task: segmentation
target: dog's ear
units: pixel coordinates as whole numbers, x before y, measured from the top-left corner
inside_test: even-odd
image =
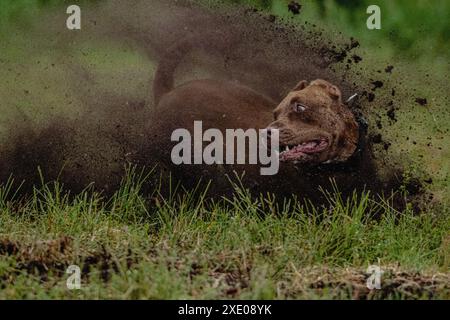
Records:
[[[337,100],[341,103],[342,95],[340,90],[337,86],[333,85],[327,81],[320,79],[318,79],[311,82],[311,85],[316,85],[326,90],[329,95],[333,100]]]
[[[333,100],[338,100],[340,103],[342,99],[342,94],[339,88],[333,85],[329,85],[327,88],[328,92],[330,96]]]
[[[308,86],[308,82],[305,80],[300,81],[295,87],[294,87],[292,91],[298,91],[302,90]]]

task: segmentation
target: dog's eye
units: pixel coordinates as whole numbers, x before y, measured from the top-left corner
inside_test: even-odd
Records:
[[[307,106],[302,104],[298,102],[295,102],[293,106],[295,112],[301,113],[307,110],[308,108]]]

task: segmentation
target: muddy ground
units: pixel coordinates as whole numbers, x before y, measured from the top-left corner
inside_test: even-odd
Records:
[[[287,275],[285,281],[280,279],[278,287],[278,296],[294,299],[305,294],[315,294],[319,297],[326,292],[330,297],[340,298],[349,296],[356,300],[377,299],[385,299],[399,297],[406,299],[431,299],[437,297],[450,290],[450,280],[448,275],[443,273],[429,274],[402,270],[399,266],[392,265],[384,268],[383,273],[383,285],[382,290],[369,290],[366,285],[370,274],[361,269],[355,268],[336,268],[320,267],[306,268],[292,277]],[[5,273],[1,279],[0,288],[14,282],[19,275],[24,272],[37,277],[43,282],[56,279],[64,279],[67,268],[72,264],[76,263],[80,265],[83,283],[88,281],[92,270],[98,270],[99,278],[106,284],[110,283],[112,275],[136,268],[140,260],[130,248],[126,257],[126,265],[120,266],[109,251],[103,246],[99,249],[85,252],[77,255],[71,237],[63,237],[54,240],[33,242],[25,242],[13,241],[6,238],[0,238],[0,257],[17,260],[15,272]],[[242,290],[248,289],[251,278],[252,267],[250,263],[247,268],[231,268],[227,265],[211,267],[207,272],[212,281],[223,288],[223,296],[231,299],[237,297]],[[167,269],[176,271],[188,269],[191,280],[205,271],[202,267],[194,263],[188,266],[180,259],[167,262]],[[158,263],[158,255],[156,251],[147,252],[146,259]]]

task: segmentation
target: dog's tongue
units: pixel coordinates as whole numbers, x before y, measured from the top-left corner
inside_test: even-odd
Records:
[[[281,161],[296,160],[301,160],[301,159],[306,157],[308,153],[312,153],[317,144],[313,142],[309,142],[292,148],[288,151],[282,152],[280,159]]]
[[[280,156],[280,161],[301,160],[303,157],[304,159],[307,155],[308,154],[298,151],[298,152],[293,149],[287,152],[283,152]]]
[[[314,153],[316,150],[319,143],[315,141],[313,141],[294,147],[292,151],[296,152],[305,153]]]
[[[301,160],[306,157],[307,157],[308,154],[312,154],[320,151],[327,147],[327,143],[324,139],[320,141],[312,141],[301,144],[294,147],[288,151],[283,152],[280,156],[280,160],[282,161],[297,160]]]

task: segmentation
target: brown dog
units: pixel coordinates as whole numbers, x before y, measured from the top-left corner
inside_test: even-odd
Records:
[[[219,52],[234,44],[225,34],[220,36],[221,41],[217,41],[218,34],[212,32],[188,37],[169,48],[159,64],[153,81],[153,93],[156,107],[152,125],[158,127],[155,134],[170,137],[171,133],[167,129],[185,128],[192,132],[194,120],[203,120],[204,129],[217,128],[223,132],[227,129],[239,128],[244,129],[261,129],[266,127],[279,130],[281,151],[280,160],[284,162],[320,163],[343,162],[350,158],[356,150],[359,137],[359,129],[353,113],[343,104],[341,91],[335,86],[325,80],[315,80],[309,84],[304,80],[298,83],[279,105],[266,96],[238,83],[213,80],[198,80],[189,82],[174,88],[174,74],[178,65],[184,56],[195,47],[208,48],[208,51]]]
[[[228,194],[230,190],[228,177],[245,172],[244,184],[256,192],[272,192],[284,195],[295,193],[310,197],[317,197],[317,185],[328,186],[330,177],[342,178],[343,183],[352,188],[351,176],[345,173],[321,174],[321,170],[311,169],[308,165],[318,165],[331,162],[344,163],[356,152],[359,135],[358,125],[352,113],[343,103],[340,90],[329,82],[322,80],[316,80],[310,83],[304,80],[297,84],[279,104],[266,96],[238,82],[208,79],[191,81],[178,86],[174,85],[174,74],[184,55],[198,45],[206,47],[217,42],[207,41],[201,37],[194,37],[174,45],[161,60],[154,77],[153,90],[155,104],[149,124],[147,136],[151,136],[151,147],[142,153],[149,156],[143,163],[157,163],[165,172],[170,172],[173,180],[178,180],[188,188],[194,187],[200,178],[213,183],[210,188],[212,195]],[[225,165],[221,164],[205,165],[175,165],[171,160],[171,151],[177,143],[170,140],[172,133],[179,128],[187,129],[193,137],[194,129],[194,121],[202,120],[203,130],[214,128],[224,133],[226,129],[279,129],[280,142],[280,170],[275,176],[261,176],[258,165]],[[213,51],[220,52],[224,46],[216,45]]]
[[[180,86],[162,95],[154,117],[157,124],[153,123],[156,136],[169,138],[175,128],[185,128],[193,133],[193,122],[200,119],[203,123],[203,129],[216,128],[223,132],[227,129],[261,129],[266,128],[279,130],[281,152],[279,157],[282,162],[320,163],[339,162],[345,161],[350,158],[356,149],[359,135],[358,126],[352,113],[342,102],[341,92],[337,87],[324,80],[315,80],[309,84],[305,81],[301,81],[286,97],[278,106],[268,98],[244,86],[224,81],[210,80],[195,80]],[[171,148],[166,144],[167,149]]]

